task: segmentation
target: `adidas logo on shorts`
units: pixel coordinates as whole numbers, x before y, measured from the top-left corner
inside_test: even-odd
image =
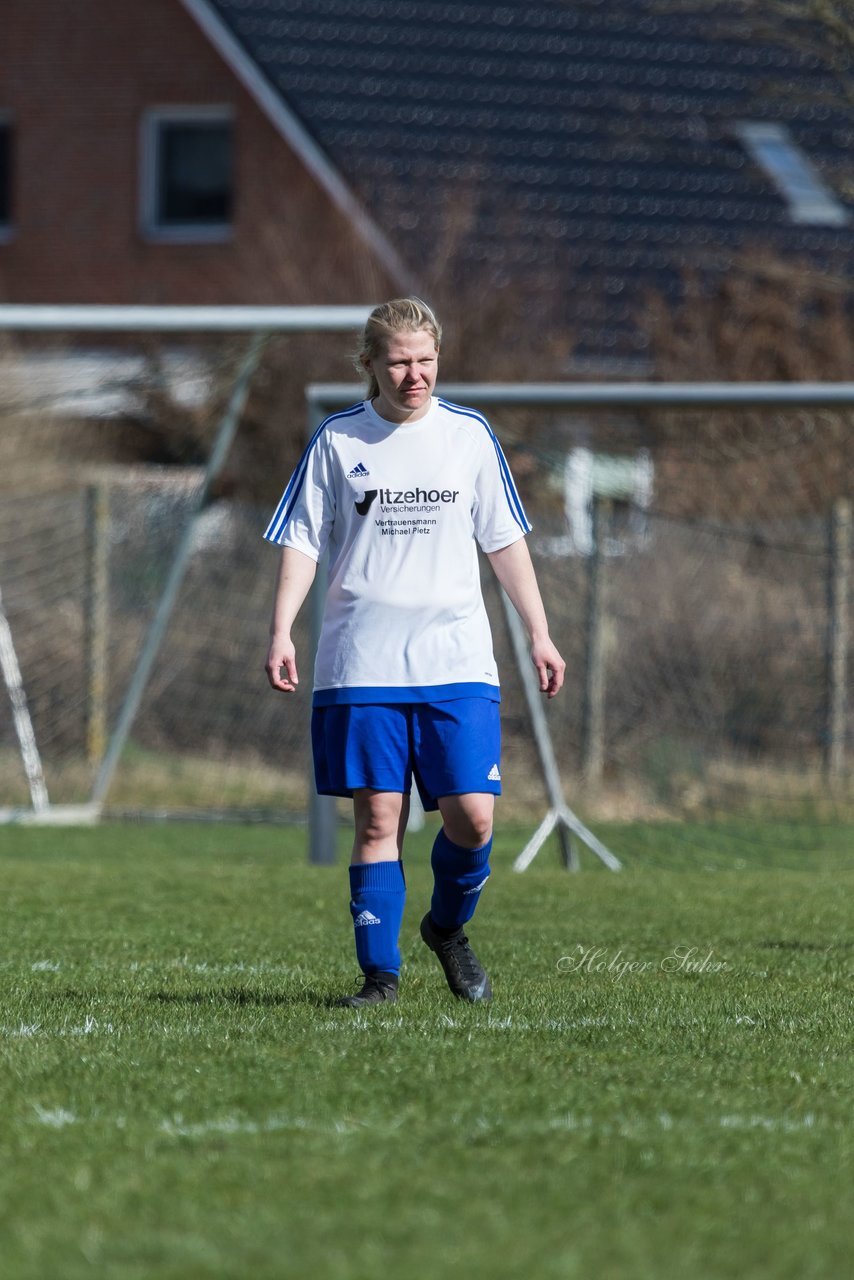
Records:
[[[500,781],[501,777],[498,765],[496,762],[491,768],[487,776],[488,780],[493,781]]]
[[[373,913],[366,909],[361,912],[354,920],[354,926],[356,927],[380,924],[381,922],[380,918],[376,917]]]

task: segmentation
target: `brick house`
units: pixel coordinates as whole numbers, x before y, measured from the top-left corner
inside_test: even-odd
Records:
[[[0,297],[14,302],[265,303],[310,300],[312,267],[299,252],[302,243],[329,245],[323,301],[344,302],[373,295],[395,281],[394,253],[382,234],[343,188],[336,204],[299,151],[302,137],[295,121],[290,139],[283,136],[290,124],[249,77],[228,63],[180,0],[154,0],[117,6],[98,0],[10,0],[4,7],[0,53],[0,229]]]
[[[646,341],[636,319],[638,299],[650,285],[673,290],[686,266],[721,273],[739,253],[758,247],[828,263],[849,274],[854,227],[844,191],[853,125],[827,102],[830,76],[815,56],[785,44],[765,45],[721,32],[710,12],[668,12],[652,0],[519,0],[505,5],[385,0],[140,0],[119,6],[99,0],[6,0],[0,46],[0,298],[14,302],[226,303],[359,302],[429,282],[437,244],[446,260],[446,284],[464,276],[481,289],[521,288],[563,310],[592,359],[643,369]]]

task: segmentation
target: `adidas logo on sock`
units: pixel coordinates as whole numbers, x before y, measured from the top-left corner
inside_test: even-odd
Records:
[[[496,762],[491,768],[487,776],[488,780],[495,781],[500,781],[501,777],[498,765]]]
[[[463,896],[469,896],[481,891],[486,884],[489,878],[488,874],[480,883],[475,886],[464,891]]]
[[[380,918],[376,917],[373,913],[366,909],[361,912],[354,920],[355,927],[373,925],[382,923]]]
[[[359,462],[348,474],[348,478],[361,478],[368,477],[370,473],[363,463]]]

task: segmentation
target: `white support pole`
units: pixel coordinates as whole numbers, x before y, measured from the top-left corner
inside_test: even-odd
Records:
[[[310,752],[309,751],[307,784],[309,791],[309,862],[314,865],[333,865],[337,860],[337,807],[335,797],[317,794]],[[311,640],[310,647],[312,665],[318,644],[328,581],[328,558],[324,555],[318,564],[309,599]]]
[[[582,771],[587,783],[600,784],[603,775],[605,754],[605,685],[606,549],[605,545],[609,531],[611,511],[611,501],[594,493],[592,500],[592,544],[587,563],[588,589],[586,639],[586,662],[582,724]]]
[[[514,862],[513,869],[520,873],[528,867],[551,832],[556,829],[561,845],[564,863],[570,870],[579,870],[580,864],[569,835],[574,832],[612,871],[621,870],[621,864],[614,854],[583,824],[566,803],[551,737],[542,704],[542,697],[530,659],[521,621],[503,589],[501,598],[516,663],[526,700],[550,805],[550,809],[532,838]]]
[[[110,499],[107,483],[99,482],[88,487],[86,494],[87,560],[85,620],[87,684],[86,736],[88,761],[93,771],[97,770],[105,752],[107,737],[109,590]]]
[[[294,333],[310,331],[339,331],[350,328],[356,330],[363,325],[370,311],[370,306],[176,306],[42,305],[0,304],[0,331],[121,332],[239,333],[245,332]]]
[[[648,407],[692,409],[713,408],[849,408],[854,407],[854,382],[836,383],[795,382],[791,383],[566,383],[519,384],[442,383],[440,390],[444,398],[474,406],[482,405],[578,409],[583,408],[641,408]],[[319,403],[330,405],[346,404],[363,391],[356,384],[313,384],[306,391]]]
[[[852,543],[852,504],[848,498],[838,498],[834,504],[829,519],[829,530],[827,598],[828,608],[827,639],[827,698],[825,754],[825,771],[831,782],[837,783],[843,778],[845,770],[848,693],[848,674],[850,650],[850,614]]]
[[[2,592],[0,592],[0,667],[12,707],[14,723],[30,793],[34,814],[44,814],[49,809],[49,799],[38,749],[25,693],[22,674],[15,649],[11,630],[2,601]]]
[[[336,862],[337,846],[337,807],[334,797],[317,794],[310,752],[309,752],[307,785],[309,796],[309,842],[308,861],[314,865],[332,865]],[[328,558],[325,554],[318,563],[309,599],[310,613],[310,660],[313,666],[320,633],[328,581]],[[307,440],[311,439],[324,415],[324,406],[308,396],[307,405]]]

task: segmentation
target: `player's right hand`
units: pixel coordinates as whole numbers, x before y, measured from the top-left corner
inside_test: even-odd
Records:
[[[286,692],[294,692],[299,682],[297,671],[294,646],[289,638],[285,639],[274,637],[271,643],[265,668],[270,685],[274,689]]]

